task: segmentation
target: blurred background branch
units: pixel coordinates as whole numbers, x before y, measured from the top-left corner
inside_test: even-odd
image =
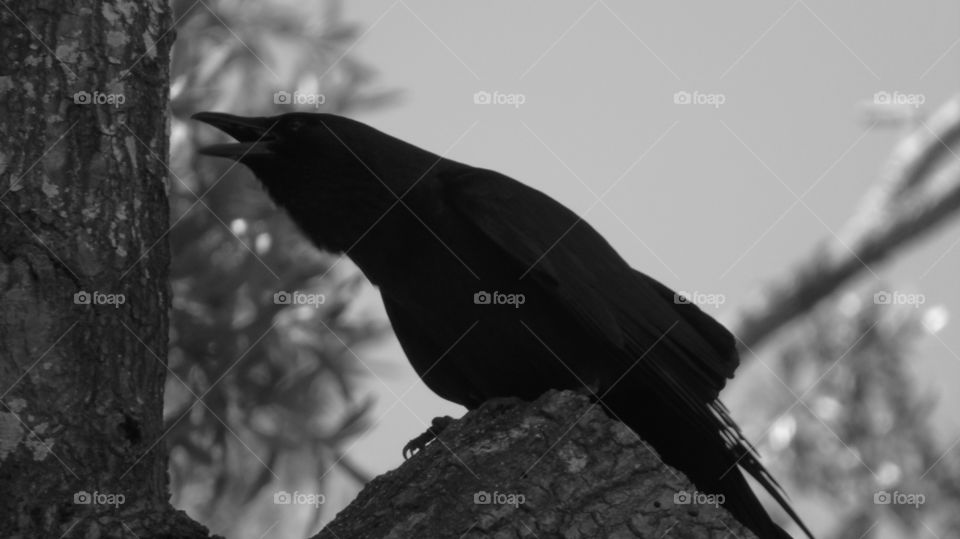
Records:
[[[960,99],[956,95],[924,120],[919,120],[897,144],[877,181],[842,230],[759,293],[741,311],[733,325],[744,360],[757,359],[772,372],[780,387],[747,389],[752,398],[763,399],[765,413],[755,413],[750,425],[769,425],[759,438],[765,454],[774,458],[774,476],[787,478],[839,520],[828,537],[849,537],[849,530],[866,530],[861,537],[881,537],[882,523],[891,519],[898,534],[913,536],[937,529],[960,530],[960,516],[948,508],[960,501],[960,458],[937,438],[931,414],[937,398],[922,391],[914,381],[917,348],[924,338],[940,339],[937,334],[947,323],[948,312],[940,305],[925,306],[925,295],[887,290],[874,286],[865,291],[851,289],[855,276],[872,271],[870,266],[902,252],[903,248],[953,217],[960,206]],[[803,321],[790,331],[783,331],[791,321]],[[758,356],[762,344],[771,344],[770,351]]]
[[[917,126],[895,148],[877,183],[864,197],[863,201],[840,233],[829,239],[803,261],[754,295],[741,311],[731,326],[740,341],[741,352],[756,347],[789,322],[811,309],[819,302],[837,291],[860,273],[870,271],[870,265],[882,261],[952,217],[960,206],[960,97],[955,96]]]

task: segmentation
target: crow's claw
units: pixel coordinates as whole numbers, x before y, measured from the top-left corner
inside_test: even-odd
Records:
[[[421,451],[431,442],[436,439],[445,428],[454,421],[454,418],[447,416],[441,416],[433,419],[430,427],[424,432],[406,444],[403,448],[403,455],[405,460],[410,458],[416,453]]]

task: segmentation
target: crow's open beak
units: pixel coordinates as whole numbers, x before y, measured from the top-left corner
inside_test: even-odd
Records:
[[[276,140],[271,131],[274,127],[276,121],[265,117],[244,117],[215,112],[202,112],[193,115],[191,118],[208,124],[221,130],[234,138],[239,142],[233,143],[217,144],[203,147],[198,150],[200,154],[223,157],[238,160],[246,157],[267,156],[275,155],[271,143]]]

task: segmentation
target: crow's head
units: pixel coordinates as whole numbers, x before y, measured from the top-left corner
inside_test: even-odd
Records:
[[[354,181],[365,180],[378,181],[393,190],[409,186],[435,166],[440,157],[354,120],[333,114],[296,112],[270,117],[245,117],[216,112],[195,113],[192,118],[214,126],[236,139],[235,143],[217,144],[204,147],[198,151],[202,154],[229,158],[240,162],[252,169],[263,182],[288,181],[292,178],[274,178],[280,170],[290,173],[291,169],[300,171],[303,176],[294,179],[299,181],[336,182],[344,177]]]
[[[270,167],[284,167],[283,163],[299,163],[330,169],[340,161],[353,162],[363,160],[347,143],[359,134],[377,132],[368,126],[350,119],[332,114],[295,112],[271,117],[245,117],[216,112],[203,112],[192,115],[192,118],[216,127],[236,139],[235,143],[218,144],[204,147],[198,151],[202,154],[230,158],[248,166],[259,175],[262,169],[270,175]],[[352,159],[344,158],[352,154]],[[260,178],[266,181],[271,178]]]
[[[281,206],[319,243],[321,235],[327,238],[342,237],[344,241],[361,233],[379,219],[415,186],[425,188],[434,183],[445,159],[349,118],[325,113],[291,113],[270,117],[244,117],[216,112],[200,112],[192,118],[219,128],[238,142],[211,145],[198,149],[201,154],[229,158],[250,168],[266,188],[272,198]],[[337,250],[340,246],[327,241],[325,246]]]

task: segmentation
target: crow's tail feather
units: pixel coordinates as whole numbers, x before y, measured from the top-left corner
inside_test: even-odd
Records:
[[[684,473],[701,493],[723,495],[723,506],[740,522],[762,539],[790,539],[790,535],[772,520],[741,472],[741,467],[761,484],[798,524],[811,539],[812,535],[789,504],[781,488],[758,460],[754,449],[746,440],[723,406],[718,402],[710,405],[704,404],[702,411],[694,417],[686,417],[692,413],[688,405],[665,406],[662,392],[655,396],[632,388],[627,383],[615,387],[602,398],[602,404],[614,417],[627,425],[656,450],[664,462]],[[711,429],[703,428],[706,424],[713,425]]]

